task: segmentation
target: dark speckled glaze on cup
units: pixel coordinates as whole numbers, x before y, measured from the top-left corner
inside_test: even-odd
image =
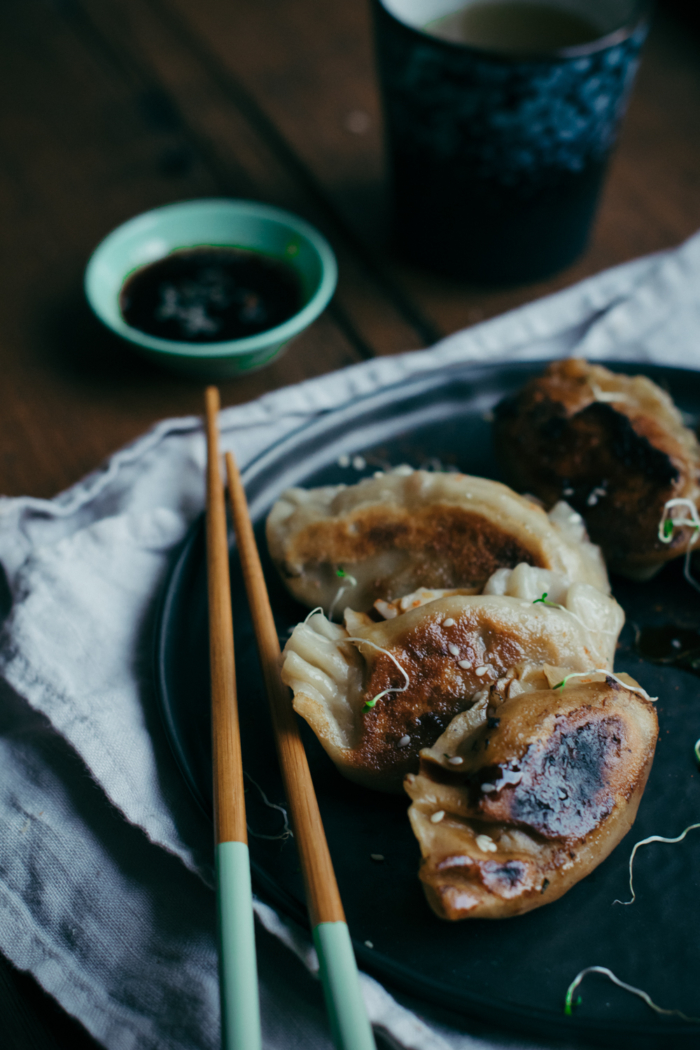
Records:
[[[394,191],[394,228],[398,251],[410,262],[443,273],[486,284],[522,283],[546,277],[571,263],[586,245],[607,164],[632,85],[648,26],[648,3],[629,3],[626,23],[591,43],[531,57],[511,56],[437,39],[400,20],[403,0],[374,0],[378,61],[384,99]]]

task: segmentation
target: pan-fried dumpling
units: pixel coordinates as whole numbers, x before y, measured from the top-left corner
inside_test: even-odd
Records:
[[[420,588],[465,588],[479,591],[496,568],[512,568],[522,562],[554,571],[570,581],[586,582],[606,592],[610,589],[600,551],[589,542],[581,517],[562,503],[549,516],[538,506],[497,482],[459,474],[435,473],[402,467],[349,486],[342,485],[308,490],[289,488],[272,508],[266,525],[269,551],[290,593],[309,607],[321,607],[332,617],[346,606],[366,612],[378,598],[390,602]]]
[[[514,570],[501,570],[489,582],[490,593],[479,595],[447,595],[377,624],[366,615],[346,610],[346,628],[333,624],[320,611],[295,628],[285,648],[282,677],[294,692],[294,709],[307,721],[340,771],[359,783],[382,790],[398,791],[404,774],[416,770],[419,750],[432,744],[456,714],[472,706],[476,693],[495,684],[501,694],[511,696],[532,687],[532,673],[546,663],[586,672],[592,668],[611,669],[615,645],[625,616],[615,600],[585,583],[568,584],[550,572],[522,564]],[[546,591],[547,596],[548,605],[539,600]]]
[[[514,396],[505,399],[496,409],[494,434],[497,453],[504,472],[517,489],[532,493],[549,506],[564,498],[584,516],[592,540],[601,546],[611,569],[640,580],[649,578],[668,560],[684,553],[696,536],[692,528],[676,527],[666,543],[658,536],[666,502],[672,499],[686,499],[696,506],[700,495],[700,445],[668,395],[645,376],[625,376],[582,360],[573,359],[555,362]],[[679,508],[668,517],[689,517]]]
[[[610,677],[592,675],[582,684],[568,683],[564,689],[545,688],[502,701],[491,690],[468,712],[458,715],[431,749],[421,751],[419,775],[408,774],[404,787],[413,801],[408,813],[423,855],[419,874],[429,903],[437,915],[445,919],[499,918],[520,914],[557,899],[605,859],[632,826],[651,766],[658,732],[657,715],[650,700]],[[634,680],[623,676],[630,687],[638,688]],[[563,673],[558,669],[551,684]]]

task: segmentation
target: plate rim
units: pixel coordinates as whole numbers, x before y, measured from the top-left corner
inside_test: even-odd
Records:
[[[400,394],[421,393],[448,385],[450,380],[474,378],[475,386],[484,374],[495,377],[501,369],[529,374],[545,368],[557,359],[534,359],[526,361],[458,362],[410,375],[374,391],[358,395],[305,421],[259,452],[240,473],[245,489],[264,483],[265,473],[273,467],[288,444],[295,445],[304,434],[313,439],[315,432],[326,430],[331,419],[341,424],[344,418],[355,416],[362,407],[390,403]],[[547,1038],[582,1039],[591,1044],[622,1035],[676,1040],[679,1047],[700,1035],[700,1026],[664,1018],[664,1028],[652,1029],[642,1021],[632,1024],[624,1020],[566,1017],[562,1011],[560,1017],[542,1007],[514,1005],[510,1003],[510,1016],[499,1023],[508,1030],[542,1038],[544,1025],[550,1030]],[[204,514],[203,510],[191,523],[184,538],[173,553],[163,584],[154,625],[153,654],[156,701],[171,751],[180,772],[203,815],[212,824],[211,810],[199,790],[176,741],[177,737],[166,697],[167,689],[164,669],[167,619],[177,598],[177,584],[187,570],[196,547],[204,541]],[[437,982],[426,976],[419,981],[409,968],[353,937],[353,947],[362,968],[396,989],[447,1011],[462,1020],[476,1019],[493,1024],[493,1015],[503,1009],[503,999],[491,999],[481,994],[470,1000],[468,1010],[458,1008]],[[253,879],[271,902],[306,930],[310,929],[308,917],[293,896],[282,887],[251,857]],[[670,374],[680,379],[685,374],[700,384],[700,370],[649,362],[629,362],[610,359],[590,362],[626,374],[643,374],[657,382]],[[230,542],[230,552],[235,550],[235,542]]]

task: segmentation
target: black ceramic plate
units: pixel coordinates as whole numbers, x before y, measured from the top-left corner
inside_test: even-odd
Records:
[[[641,1047],[700,1046],[700,1026],[654,1014],[644,1003],[597,976],[587,977],[573,1018],[562,1014],[565,989],[580,969],[595,964],[609,967],[622,980],[646,990],[657,1004],[700,1015],[698,988],[700,953],[700,832],[692,832],[681,845],[653,845],[639,852],[635,870],[636,903],[628,908],[612,902],[629,897],[627,866],[633,842],[653,834],[673,836],[700,818],[700,775],[694,763],[693,744],[700,735],[700,681],[688,671],[647,663],[634,651],[635,628],[654,625],[700,626],[700,596],[684,582],[677,562],[644,586],[614,579],[614,592],[628,614],[616,668],[632,673],[659,700],[660,738],[652,773],[633,831],[608,860],[558,902],[513,920],[449,923],[438,920],[427,907],[417,877],[419,851],[406,817],[407,800],[368,792],[342,779],[304,724],[304,737],[343,900],[360,965],[391,985],[459,1013],[549,1038]],[[491,450],[489,413],[495,403],[543,367],[529,363],[509,366],[457,367],[421,376],[326,415],[283,440],[249,467],[244,477],[281,640],[307,612],[284,592],[266,555],[263,530],[265,514],[284,488],[353,481],[387,463],[419,466],[454,465],[464,472],[499,478]],[[200,523],[190,534],[175,563],[166,589],[157,636],[157,673],[162,711],[175,754],[188,784],[206,813],[211,811],[206,588],[203,531]],[[248,821],[254,833],[273,836],[281,831],[283,817],[263,804],[259,788],[272,803],[284,800],[238,562],[233,547],[231,558],[239,698],[245,770],[253,780],[247,793]],[[305,923],[302,885],[294,843],[250,836],[256,889],[287,914]],[[620,371],[643,371],[670,390],[680,408],[696,422],[700,412],[700,372],[618,366]],[[366,468],[338,466],[341,454],[364,457]]]

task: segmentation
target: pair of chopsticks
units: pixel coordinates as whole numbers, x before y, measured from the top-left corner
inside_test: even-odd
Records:
[[[245,814],[243,772],[237,708],[232,615],[224,493],[220,469],[217,415],[220,406],[218,390],[212,386],[206,390],[207,474],[207,569],[208,573],[214,787],[214,803],[222,1020],[222,1045],[225,1050],[259,1050],[261,1043],[250,873]],[[279,677],[280,647],[244,491],[233,455],[226,453],[227,480],[237,544],[272,717],[273,730],[304,881],[307,902],[333,1041],[337,1050],[375,1050],[375,1044],[362,997],[356,963],[304,748],[287,690]]]

